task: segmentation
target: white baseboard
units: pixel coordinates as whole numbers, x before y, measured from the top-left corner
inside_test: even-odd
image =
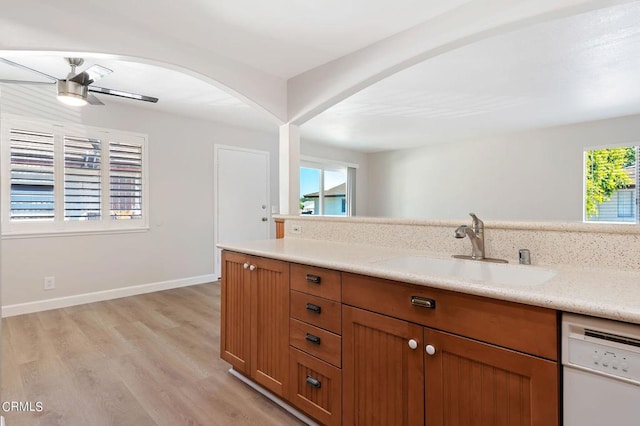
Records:
[[[205,275],[179,279],[126,287],[108,290],[63,297],[10,305],[2,306],[2,318],[7,317],[84,304],[114,299],[147,293],[194,285],[217,281],[217,274],[209,274]]]

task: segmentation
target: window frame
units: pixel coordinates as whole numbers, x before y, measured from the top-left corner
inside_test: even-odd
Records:
[[[149,186],[148,137],[144,134],[90,126],[81,124],[29,118],[5,114],[0,118],[0,196],[1,206],[0,219],[2,223],[2,238],[50,236],[55,234],[68,235],[76,235],[131,232],[141,232],[149,230]],[[53,134],[54,144],[54,219],[47,221],[21,221],[11,220],[11,151],[10,136],[12,128]],[[102,214],[100,220],[65,220],[64,190],[65,176],[64,144],[65,136],[98,139],[101,144],[102,155],[100,188],[102,203]],[[110,146],[111,142],[120,143],[129,143],[140,146],[142,150],[142,215],[141,219],[119,220],[112,219],[110,214]]]
[[[582,179],[583,183],[582,194],[582,223],[589,224],[604,224],[627,225],[640,225],[640,142],[636,141],[635,142],[621,143],[583,147],[582,166],[583,172]],[[587,156],[589,152],[608,149],[624,148],[633,147],[636,151],[636,166],[635,175],[636,183],[633,191],[635,195],[635,201],[634,205],[636,213],[628,216],[617,216],[620,217],[633,217],[634,221],[614,220],[591,220],[587,217],[586,210],[587,198],[586,194],[587,188]],[[616,199],[616,203],[620,202]]]
[[[301,156],[298,173],[300,173],[300,169],[305,168],[318,169],[320,172],[319,199],[319,214],[315,214],[311,216],[344,217],[350,217],[355,215],[350,212],[349,203],[355,211],[356,199],[350,200],[349,188],[350,184],[349,179],[349,169],[351,168],[357,170],[360,166],[357,164],[306,156]],[[327,215],[324,211],[324,192],[325,172],[327,171],[344,171],[346,174],[346,184],[347,190],[345,196],[346,207],[344,215]],[[298,215],[302,215],[301,211]]]

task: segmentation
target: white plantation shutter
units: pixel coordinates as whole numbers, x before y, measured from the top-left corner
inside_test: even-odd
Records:
[[[53,220],[55,211],[54,194],[54,136],[50,134],[26,130],[11,129],[9,133],[10,155],[10,221],[45,220]]]
[[[101,216],[101,142],[95,139],[64,136],[64,212],[65,220],[99,220]]]
[[[15,116],[1,118],[0,133],[1,148],[0,165],[0,208],[3,235],[34,235],[54,233],[98,233],[116,231],[138,231],[148,229],[147,163],[147,136],[142,134],[90,127],[78,124],[28,119]]]
[[[110,207],[112,219],[142,219],[143,196],[142,192],[143,186],[143,153],[141,144],[117,142],[109,142],[109,153],[110,171],[109,175],[110,183]]]

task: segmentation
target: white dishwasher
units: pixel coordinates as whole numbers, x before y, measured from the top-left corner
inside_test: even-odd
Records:
[[[564,426],[640,426],[640,325],[636,325],[608,320],[572,314],[563,314],[562,327],[563,399]]]

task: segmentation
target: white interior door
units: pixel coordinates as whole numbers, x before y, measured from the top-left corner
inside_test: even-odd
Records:
[[[226,146],[216,145],[214,152],[214,166],[216,195],[215,200],[215,208],[216,214],[214,231],[216,243],[221,242],[230,242],[266,239],[270,237],[269,178],[269,152],[252,150]],[[216,248],[216,273],[220,273],[220,250]]]

